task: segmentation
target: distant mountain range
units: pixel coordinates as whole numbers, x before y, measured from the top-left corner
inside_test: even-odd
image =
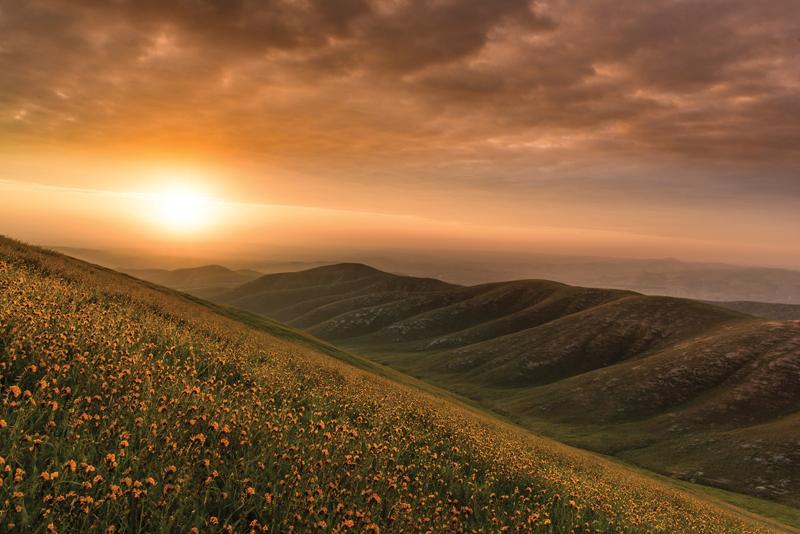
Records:
[[[456,252],[439,255],[411,252],[401,255],[346,254],[348,260],[369,264],[385,271],[420,277],[430,277],[465,285],[522,279],[541,279],[554,280],[573,285],[631,290],[647,294],[673,296],[700,300],[733,302],[750,301],[800,305],[800,271],[796,270],[711,263],[688,262],[671,259],[631,259],[549,255],[523,252],[518,254]],[[54,247],[60,251],[85,260],[118,270],[147,269],[174,269],[216,263],[266,274],[304,270],[319,266],[341,263],[317,258],[312,261],[287,261],[274,258],[260,258],[257,251],[247,257],[218,259],[204,258],[185,258],[149,255],[140,251],[95,250],[64,247]]]
[[[667,297],[647,296],[630,291],[576,287],[540,279],[461,286],[433,279],[394,275],[361,264],[340,264],[291,273],[265,275],[213,296],[217,302],[273,318],[415,376],[468,396],[528,427],[572,444],[606,453],[667,474],[799,505],[800,495],[800,322],[768,320],[703,302]],[[727,305],[753,311],[755,304],[733,303]]]
[[[219,265],[209,265],[200,267],[171,270],[157,269],[121,269],[120,271],[140,279],[168,287],[191,293],[204,298],[212,297],[225,291],[262,276],[260,272],[249,270],[232,270]]]
[[[661,259],[632,259],[537,255],[507,259],[478,260],[466,256],[425,261],[411,259],[365,262],[384,270],[418,276],[430,276],[466,285],[520,279],[547,279],[580,286],[625,289],[653,295],[662,295],[713,301],[751,301],[800,304],[800,271],[796,270],[714,263],[688,262],[669,258]]]

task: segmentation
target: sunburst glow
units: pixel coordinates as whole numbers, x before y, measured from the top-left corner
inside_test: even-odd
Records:
[[[196,231],[207,226],[211,222],[213,207],[212,199],[190,188],[180,187],[161,191],[153,194],[153,214],[158,223],[170,231],[179,232],[187,232]]]

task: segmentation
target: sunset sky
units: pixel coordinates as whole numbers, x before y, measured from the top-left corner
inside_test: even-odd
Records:
[[[0,0],[0,233],[39,244],[184,250],[217,256],[251,249],[286,254],[297,248],[346,253],[351,250],[525,250],[561,254],[680,258],[800,268],[800,8],[796,0],[459,0],[118,0]]]

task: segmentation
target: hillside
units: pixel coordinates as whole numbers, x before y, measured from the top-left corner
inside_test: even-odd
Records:
[[[769,321],[710,304],[675,298],[646,296],[627,291],[584,288],[538,280],[505,282],[466,287],[379,272],[367,266],[328,266],[304,272],[265,276],[220,296],[221,302],[277,319],[414,376],[463,394],[533,429],[571,444],[611,454],[668,475],[800,506],[800,323]]]
[[[616,258],[543,254],[527,251],[486,254],[450,251],[446,254],[417,251],[412,254],[379,255],[339,252],[349,260],[364,263],[385,271],[421,277],[442,279],[452,283],[467,285],[522,279],[537,279],[556,280],[572,285],[630,290],[646,294],[670,296],[730,304],[734,308],[744,301],[751,302],[800,305],[800,270],[715,263],[682,261],[670,258],[654,259]],[[58,246],[53,248],[70,256],[125,272],[141,271],[133,276],[149,279],[145,272],[182,267],[188,264],[197,265],[231,261],[251,272],[270,273],[296,272],[340,262],[317,258],[307,261],[277,261],[272,255],[260,258],[256,253],[247,259],[158,256],[144,250],[97,250]],[[755,314],[771,318],[780,318],[762,313]],[[189,288],[194,294],[200,286]]]
[[[769,319],[778,320],[800,320],[800,304],[784,304],[763,302],[747,301],[726,301],[724,302],[710,302],[710,303],[752,315]]]
[[[518,276],[555,279],[571,284],[596,287],[624,288],[647,294],[664,295],[702,300],[722,301],[743,300],[800,304],[800,271],[796,270],[715,263],[688,262],[671,259],[631,259],[554,257],[529,261],[516,268]]]
[[[157,269],[125,269],[121,271],[143,280],[187,292],[203,297],[213,296],[260,277],[262,273],[250,270],[232,270],[219,265],[208,265],[204,266],[171,270]]]
[[[489,254],[464,251],[443,254],[438,251],[389,256],[381,255],[348,255],[350,261],[359,261],[389,272],[442,279],[450,282],[467,285],[523,279],[557,280],[571,285],[623,289],[647,294],[715,301],[749,301],[800,304],[800,270],[717,263],[684,261],[668,258],[639,259],[541,254],[527,249],[513,252],[493,251]],[[284,270],[294,271],[299,269],[292,267]]]
[[[728,506],[699,498],[596,457],[539,438],[470,409],[439,394],[382,378],[393,373],[276,324],[251,317],[246,324],[233,319],[237,315],[107,270],[0,238],[0,465],[0,522],[4,529],[56,532],[199,531],[413,531],[502,530],[629,532],[640,531],[756,532],[784,528]]]

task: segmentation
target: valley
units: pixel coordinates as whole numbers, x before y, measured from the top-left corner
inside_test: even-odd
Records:
[[[457,392],[528,428],[570,444],[608,454],[670,476],[799,506],[800,488],[800,322],[772,321],[706,303],[676,298],[647,296],[628,291],[584,288],[536,279],[461,287],[431,279],[392,275],[360,264],[342,264],[293,273],[266,275],[215,297],[218,302],[278,320],[408,374]]]

